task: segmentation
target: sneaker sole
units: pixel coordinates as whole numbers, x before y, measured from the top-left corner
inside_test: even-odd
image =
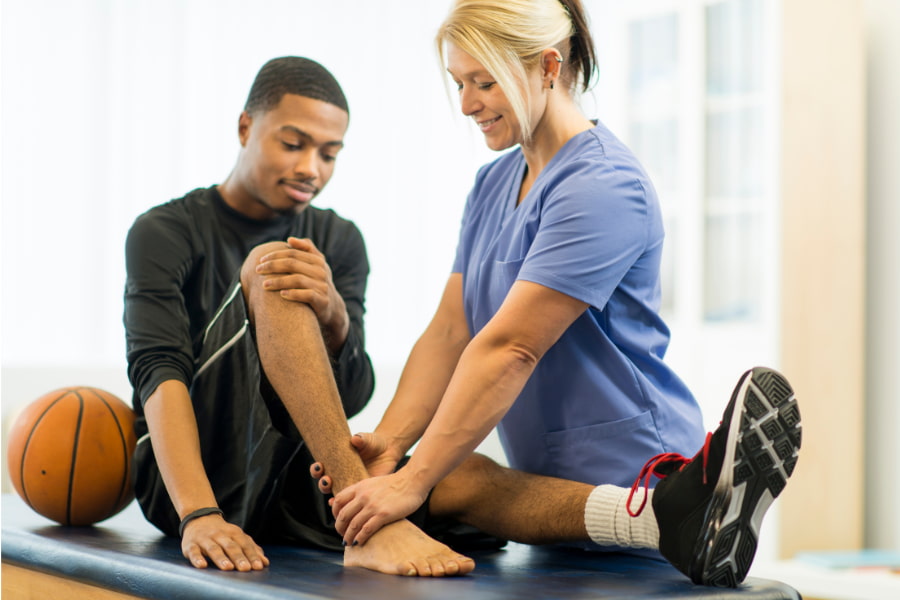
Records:
[[[784,377],[771,369],[758,367],[751,370],[738,385],[732,403],[725,459],[705,521],[707,525],[706,533],[700,538],[691,578],[697,583],[733,588],[744,580],[755,556],[762,519],[769,506],[784,488],[795,467],[801,442],[800,414],[792,388]],[[735,414],[739,405],[739,418]]]

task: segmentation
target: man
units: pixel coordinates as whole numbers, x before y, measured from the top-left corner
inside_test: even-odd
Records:
[[[182,553],[195,566],[244,571],[263,569],[269,562],[257,541],[289,542],[341,549],[329,511],[306,470],[314,458],[327,464],[336,491],[367,476],[364,465],[351,446],[346,419],[361,410],[371,396],[375,378],[364,345],[363,318],[368,265],[363,237],[354,225],[333,212],[309,206],[331,178],[349,120],[347,101],[337,81],[323,66],[306,58],[286,57],[270,60],[257,74],[238,124],[240,151],[235,167],[223,184],[200,189],[152,209],[136,219],[126,243],[127,276],[124,314],[129,370],[139,440],[134,459],[135,494],[147,518],[166,534],[182,536]],[[363,548],[346,548],[345,563],[397,574],[450,575],[469,572],[475,563],[426,535],[407,519],[386,529]]]

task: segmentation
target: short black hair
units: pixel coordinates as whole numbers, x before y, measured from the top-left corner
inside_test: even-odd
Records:
[[[251,87],[244,109],[250,114],[273,109],[281,100],[285,94],[293,94],[330,103],[349,113],[346,97],[334,76],[318,62],[304,57],[287,56],[269,60],[259,71]]]

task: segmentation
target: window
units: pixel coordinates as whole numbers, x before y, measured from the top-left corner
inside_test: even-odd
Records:
[[[662,314],[673,333],[667,360],[697,395],[710,428],[714,428],[738,375],[754,364],[776,364],[779,336],[776,322],[778,271],[777,171],[778,123],[775,61],[779,51],[774,20],[774,0],[636,0],[630,3],[602,0],[587,3],[600,61],[600,78],[596,90],[597,116],[629,145],[646,168],[659,194],[666,234],[662,268]]]

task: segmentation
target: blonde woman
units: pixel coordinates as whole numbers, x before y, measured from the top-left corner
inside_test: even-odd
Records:
[[[585,11],[578,0],[458,0],[437,34],[438,53],[458,91],[460,108],[480,130],[488,147],[505,153],[479,171],[466,204],[455,262],[435,316],[412,350],[394,398],[375,432],[354,439],[373,477],[344,489],[331,501],[337,528],[347,544],[363,544],[379,527],[412,513],[427,501],[432,512],[445,511],[492,534],[527,543],[576,542],[592,548],[640,548],[658,551],[696,583],[732,586],[744,579],[756,548],[760,519],[793,470],[800,441],[799,414],[790,386],[779,373],[760,367],[747,372],[740,380],[718,430],[704,439],[700,410],[692,394],[663,360],[670,334],[660,315],[659,266],[664,234],[656,191],[637,158],[607,127],[582,113],[576,95],[588,88],[595,69],[594,51]],[[493,428],[497,427],[512,472],[471,454]],[[462,510],[442,481],[456,481],[461,470],[467,473],[475,495]],[[655,491],[640,491],[653,474],[663,477]],[[407,463],[392,473],[399,460],[418,442]]]

